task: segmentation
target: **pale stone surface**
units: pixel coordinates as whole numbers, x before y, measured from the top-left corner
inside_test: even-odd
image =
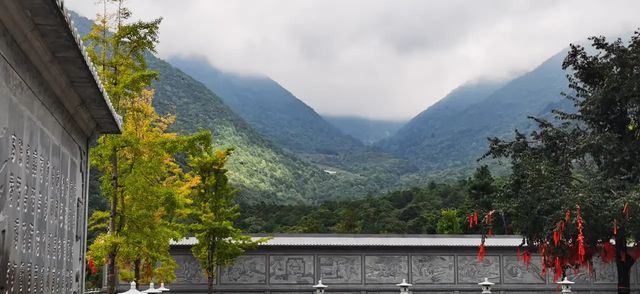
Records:
[[[382,284],[383,283],[398,283],[402,281],[402,279],[408,279],[408,256],[365,256],[365,277],[366,283]]]
[[[270,258],[270,283],[275,284],[314,284],[314,257],[310,255],[291,256],[289,255],[272,255]]]
[[[361,256],[320,256],[319,261],[320,277],[324,283],[330,284],[334,283],[345,284],[358,284],[362,283],[362,260]]]
[[[485,256],[483,262],[479,262],[476,256],[458,256],[458,283],[477,283],[487,278],[491,281],[497,284],[500,280],[500,263],[499,256]]]
[[[199,262],[191,255],[178,255],[173,257],[174,258],[178,266],[175,272],[176,276],[175,284],[189,284],[206,283],[206,279],[203,272]]]
[[[454,256],[424,255],[417,256],[412,256],[412,282],[418,284],[428,284],[455,283],[455,271]]]
[[[266,283],[266,255],[247,255],[239,257],[233,265],[229,267],[221,269],[221,275],[220,279],[222,284],[262,284]]]
[[[532,284],[544,284],[546,279],[542,274],[542,270],[540,257],[536,256],[533,256],[529,265],[527,265],[521,260],[519,260],[517,256],[503,256],[504,272],[504,283],[511,284],[519,283]]]

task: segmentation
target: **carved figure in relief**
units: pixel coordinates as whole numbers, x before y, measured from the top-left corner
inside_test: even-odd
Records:
[[[413,265],[412,269],[413,281],[416,283],[454,283],[454,263],[453,256],[413,256]]]
[[[464,256],[459,258],[459,262],[458,266],[459,278],[461,282],[469,283],[473,283],[486,278],[495,280],[500,278],[498,257],[495,256],[491,257],[485,257],[484,262],[478,262],[476,258],[472,256]]]
[[[542,283],[545,281],[545,277],[541,275],[542,272],[541,267],[539,262],[532,262],[528,265],[520,261],[514,256],[505,256],[504,258],[505,264],[504,268],[505,282],[511,282],[515,283],[519,282],[530,283]]]
[[[402,279],[407,277],[408,269],[406,257],[396,256],[374,256],[370,257],[366,257],[366,277],[368,282],[380,282],[382,283],[399,281]]]
[[[263,283],[266,281],[265,264],[265,260],[264,256],[244,256],[237,259],[233,266],[223,269],[223,281],[233,283]]]
[[[341,257],[320,257],[320,264],[321,278],[326,281],[330,281],[346,283],[353,282],[360,282],[361,278],[360,269],[360,257],[352,256],[345,256]]]
[[[185,283],[189,284],[194,283],[204,283],[205,281],[202,271],[198,262],[196,259],[190,256],[180,258],[176,257],[176,261],[177,261],[179,265],[176,271],[176,283]]]
[[[309,256],[272,256],[270,269],[271,281],[277,283],[313,283],[313,257]]]

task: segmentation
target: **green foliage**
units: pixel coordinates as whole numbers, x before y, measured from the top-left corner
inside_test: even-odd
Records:
[[[253,205],[242,204],[240,212],[251,217],[237,220],[237,225],[247,231],[255,233],[273,232],[280,233],[366,233],[433,234],[437,232],[437,227],[444,211],[445,222],[451,229],[447,229],[447,233],[454,233],[475,232],[467,226],[459,213],[467,207],[479,207],[481,203],[475,204],[473,194],[481,185],[494,186],[493,177],[483,169],[476,172],[483,175],[452,183],[432,183],[426,187],[392,192],[379,197],[368,197],[356,200],[335,202],[327,202],[317,205],[277,205],[264,203]],[[452,211],[456,215],[451,217]],[[490,202],[490,206],[496,205]]]
[[[436,227],[436,232],[439,234],[461,234],[463,231],[461,226],[462,220],[458,215],[458,211],[454,209],[443,209],[442,211]]]
[[[511,160],[512,172],[501,194],[503,209],[512,216],[512,225],[516,231],[526,236],[532,246],[538,246],[551,240],[559,222],[563,221],[565,211],[577,214],[576,204],[580,206],[584,225],[584,237],[578,234],[577,221],[564,221],[563,241],[550,247],[551,256],[564,258],[576,248],[571,245],[583,239],[586,247],[594,249],[615,238],[615,260],[617,264],[619,293],[628,293],[629,279],[629,270],[635,261],[626,245],[638,243],[640,235],[640,222],[623,207],[640,207],[640,142],[636,125],[640,115],[640,90],[637,86],[640,82],[640,32],[636,32],[627,46],[619,39],[609,43],[604,37],[591,37],[592,45],[596,53],[592,54],[581,46],[572,45],[562,67],[570,70],[569,85],[573,93],[565,96],[576,105],[577,112],[555,111],[560,124],[555,124],[541,118],[533,119],[540,130],[532,132],[529,137],[517,131],[515,140],[506,142],[496,138],[492,139],[489,155],[496,157],[507,157]],[[585,258],[590,259],[593,254],[591,250]]]
[[[193,255],[198,259],[208,278],[208,293],[213,293],[213,284],[216,266],[230,266],[238,256],[243,255],[246,250],[254,248],[261,242],[267,239],[253,241],[250,236],[243,235],[241,230],[234,226],[233,221],[239,216],[238,205],[233,203],[236,191],[229,183],[226,175],[227,171],[224,166],[233,149],[227,149],[214,152],[211,147],[200,154],[189,157],[188,163],[198,180],[191,194],[192,203],[188,216],[189,223],[188,227],[190,233],[194,234],[198,241],[192,248]]]
[[[571,109],[571,105],[559,97],[558,93],[568,90],[565,75],[561,68],[562,59],[565,53],[564,51],[550,58],[534,70],[510,81],[504,82],[491,82],[483,81],[473,84],[464,85],[454,90],[442,99],[412,119],[393,136],[375,145],[402,158],[409,158],[417,167],[430,173],[451,169],[467,167],[475,162],[488,148],[486,137],[513,138],[513,129],[532,130],[537,127],[525,118],[529,115],[541,115],[549,113],[553,108]]]
[[[134,280],[145,282],[153,279],[168,282],[175,279],[174,270],[176,264],[169,253],[170,240],[182,238],[184,231],[176,220],[184,211],[186,193],[191,183],[175,158],[202,149],[204,144],[209,145],[212,137],[207,133],[201,133],[190,136],[179,136],[174,133],[168,133],[167,128],[176,120],[172,115],[159,116],[153,107],[153,91],[148,89],[152,80],[157,77],[157,73],[146,68],[145,52],[154,51],[160,19],[149,22],[129,22],[130,13],[121,0],[116,0],[117,9],[113,14],[101,15],[86,36],[89,47],[88,52],[94,63],[117,112],[123,115],[123,130],[121,135],[103,135],[98,140],[98,145],[91,150],[91,166],[99,171],[101,196],[109,200],[108,211],[91,208],[90,227],[94,238],[87,253],[90,259],[95,261],[96,266],[107,265],[107,291],[115,294],[117,281],[116,266],[121,280]]]

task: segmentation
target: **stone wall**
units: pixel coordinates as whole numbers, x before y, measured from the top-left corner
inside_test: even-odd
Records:
[[[87,138],[80,133],[78,127],[39,73],[9,33],[4,23],[0,22],[0,264],[0,293],[81,293],[85,227],[85,193],[87,170]]]
[[[379,293],[398,293],[397,283],[404,279],[413,284],[413,293],[479,293],[477,284],[486,277],[496,284],[494,293],[556,293],[557,287],[552,280],[553,273],[543,276],[540,259],[534,256],[529,266],[522,263],[516,256],[516,248],[488,248],[484,262],[477,262],[476,247],[393,247],[389,248],[363,247],[310,247],[262,247],[242,257],[232,266],[219,270],[215,287],[218,293],[311,293],[313,285],[320,279],[328,286],[327,292],[368,294]],[[200,293],[206,289],[205,279],[196,260],[190,255],[188,246],[175,246],[173,252],[179,265],[177,272],[178,280],[171,285],[172,293]],[[604,264],[597,259],[595,263],[595,273],[591,274],[587,272],[569,273],[569,278],[577,283],[574,287],[577,293],[616,293],[616,272],[614,264]],[[632,278],[633,287],[640,293],[638,270],[634,266]]]

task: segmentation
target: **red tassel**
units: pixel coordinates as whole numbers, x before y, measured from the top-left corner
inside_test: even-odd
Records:
[[[617,221],[618,220],[614,219],[613,230],[613,234],[614,236],[617,235],[617,231],[618,227],[617,225]]]
[[[527,251],[526,250],[522,256],[522,259],[526,266],[526,269],[529,270],[529,266],[531,262],[531,254]]]
[[[554,269],[555,268],[554,280],[553,280],[554,282],[558,281],[558,279],[562,278],[562,267],[559,256],[558,258],[557,256],[555,259]]]
[[[628,220],[630,212],[630,207],[628,202],[625,202],[623,209],[623,213]]]
[[[483,262],[484,261],[485,253],[485,246],[483,241],[480,245],[477,257],[479,262]]]
[[[89,258],[88,263],[88,265],[87,265],[89,269],[90,275],[95,275],[97,273],[97,269],[94,262],[91,258]]]
[[[474,212],[473,217],[474,225],[478,225],[479,221],[478,223],[478,213],[476,212]]]
[[[565,222],[570,222],[571,216],[570,210],[569,212],[568,209],[565,213]]]
[[[580,206],[576,205],[577,212],[576,215],[576,221],[578,229],[578,239],[577,237],[578,245],[578,253],[580,264],[585,264],[586,260],[586,251],[584,243],[583,227],[584,228],[580,212]]]

